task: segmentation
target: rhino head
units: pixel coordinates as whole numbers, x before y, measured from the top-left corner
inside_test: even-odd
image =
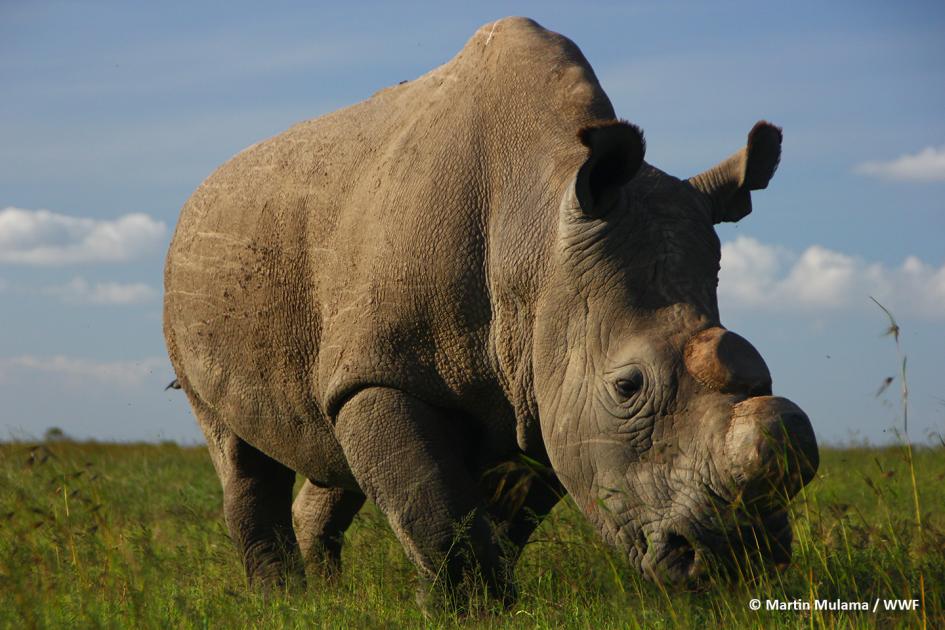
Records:
[[[717,166],[688,180],[679,180],[643,162],[644,142],[639,129],[624,122],[586,128],[579,134],[588,154],[562,199],[551,271],[536,311],[533,356],[534,385],[542,437],[551,462],[562,483],[607,541],[623,550],[646,575],[667,583],[699,583],[717,567],[747,575],[758,566],[784,565],[790,560],[791,532],[785,504],[815,476],[819,451],[806,413],[789,400],[772,395],[772,380],[763,358],[747,340],[721,326],[717,300],[720,243],[713,224],[741,219],[751,211],[750,191],[765,188],[780,159],[781,129],[761,121],[751,130],[746,147]]]

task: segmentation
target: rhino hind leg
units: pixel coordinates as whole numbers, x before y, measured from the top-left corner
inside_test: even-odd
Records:
[[[468,604],[467,596],[480,592],[481,579],[492,596],[508,602],[515,598],[510,566],[504,559],[497,531],[482,498],[479,487],[466,469],[457,437],[460,419],[399,390],[377,387],[360,391],[345,403],[338,415],[336,433],[352,472],[363,491],[384,513],[408,556],[437,592],[447,595],[457,607]]]
[[[230,535],[240,551],[250,585],[264,589],[280,588],[289,583],[304,584],[304,573],[296,537],[292,525],[291,507],[295,473],[258,450],[240,438],[195,397],[191,397],[192,406],[207,440],[209,452],[223,489],[224,515]]]
[[[341,568],[341,551],[345,532],[366,500],[363,494],[339,488],[322,487],[307,479],[295,499],[292,509],[294,526],[306,571],[331,579],[337,577]]]

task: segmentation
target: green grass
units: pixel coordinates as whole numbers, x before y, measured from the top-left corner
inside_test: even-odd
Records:
[[[563,501],[532,538],[516,571],[521,598],[511,611],[460,618],[443,611],[425,617],[415,602],[417,578],[381,514],[370,505],[359,514],[346,539],[344,576],[336,586],[314,581],[306,592],[279,593],[266,597],[248,590],[238,558],[223,525],[220,489],[205,449],[162,445],[117,445],[60,441],[39,445],[22,443],[0,444],[0,625],[7,627],[417,627],[707,627],[830,627],[945,627],[945,448],[917,448],[913,454],[922,524],[917,527],[909,459],[904,448],[823,450],[819,477],[792,503],[796,534],[794,563],[786,572],[766,578],[760,584],[719,586],[706,593],[666,592],[640,578],[618,555],[601,543],[571,501]],[[919,612],[818,612],[750,611],[750,598],[791,600],[836,599],[874,602],[876,598],[924,599]]]

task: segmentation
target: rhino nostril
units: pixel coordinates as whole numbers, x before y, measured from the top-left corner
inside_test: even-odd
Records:
[[[667,561],[680,568],[683,573],[688,574],[689,570],[695,562],[696,556],[695,548],[687,538],[677,534],[670,534],[667,539],[666,544],[669,549],[667,557]]]
[[[695,547],[689,539],[675,532],[669,532],[658,535],[648,542],[642,565],[646,575],[655,581],[668,584],[690,584],[698,581],[703,576],[703,564]]]

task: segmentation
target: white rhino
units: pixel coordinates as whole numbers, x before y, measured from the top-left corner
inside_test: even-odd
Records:
[[[526,19],[508,18],[481,27],[453,60],[415,80],[383,90],[364,102],[307,122],[244,150],[212,174],[184,205],[166,262],[164,325],[170,359],[204,433],[223,488],[226,520],[252,582],[280,582],[306,562],[332,572],[338,568],[342,535],[367,496],[378,505],[419,571],[454,589],[474,570],[502,597],[512,597],[511,567],[540,518],[568,491],[600,532],[648,575],[668,582],[697,583],[713,562],[722,568],[754,559],[771,566],[789,560],[791,534],[784,503],[813,477],[819,455],[810,422],[795,404],[773,395],[766,363],[747,341],[721,327],[716,292],[721,248],[712,224],[740,219],[751,210],[750,191],[766,187],[780,159],[781,130],[765,122],[753,126],[746,147],[715,167],[686,181],[644,163],[644,141],[639,128],[619,120],[587,61],[573,42]],[[297,472],[308,479],[293,505],[292,486]]]

